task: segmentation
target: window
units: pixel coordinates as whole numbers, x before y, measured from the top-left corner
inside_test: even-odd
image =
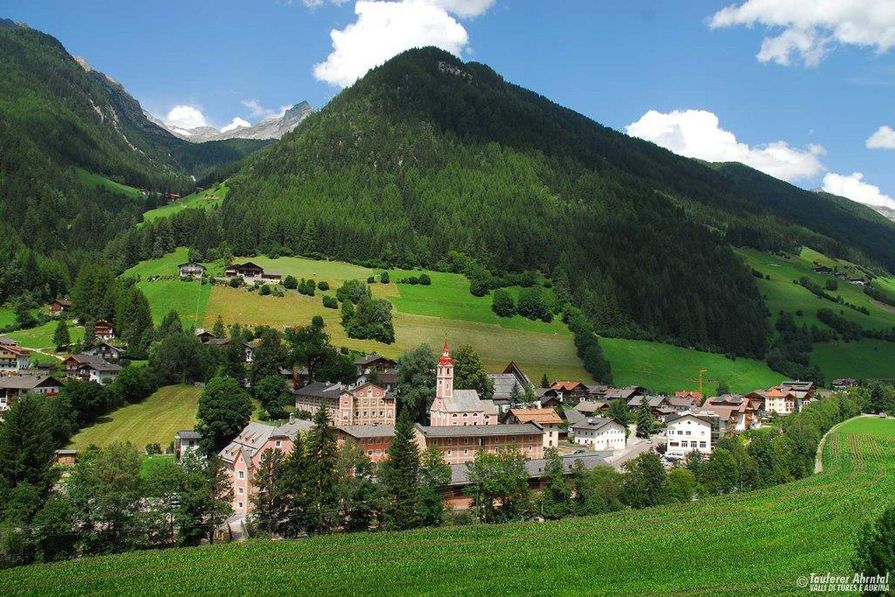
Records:
[[[275,446],[276,448],[280,448],[282,444],[281,440],[276,440],[275,442]]]
[[[706,442],[704,441],[700,441],[699,443],[699,447],[702,448],[706,448]]]
[[[240,494],[244,494],[244,489],[243,487],[239,487],[238,489],[238,493]]]
[[[245,478],[245,474],[244,471],[239,471],[238,473],[238,477],[239,479],[243,479]]]
[[[243,502],[239,501],[241,502],[238,502],[238,508],[241,509],[243,508]]]

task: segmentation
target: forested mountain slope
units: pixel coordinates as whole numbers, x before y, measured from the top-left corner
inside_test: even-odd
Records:
[[[98,255],[110,237],[138,221],[149,200],[125,198],[97,188],[85,186],[74,170],[80,168],[132,186],[157,191],[190,192],[195,185],[190,175],[200,177],[266,144],[262,141],[234,140],[194,145],[177,138],[146,119],[138,103],[119,84],[70,56],[56,38],[4,19],[0,32],[0,245],[0,303],[31,290],[42,300],[64,290],[69,276],[91,255]]]
[[[602,331],[661,339],[733,353],[763,355],[766,346],[765,309],[751,275],[729,248],[730,238],[763,248],[793,248],[798,244],[837,244],[801,225],[790,224],[763,207],[713,168],[613,131],[529,91],[507,83],[485,65],[464,62],[438,49],[409,50],[374,70],[270,150],[253,159],[232,182],[232,191],[223,208],[223,233],[236,254],[280,248],[357,260],[380,259],[405,265],[436,265],[451,250],[466,252],[494,271],[537,268],[569,282],[574,302],[588,313]],[[872,259],[884,260],[872,247],[865,251]]]

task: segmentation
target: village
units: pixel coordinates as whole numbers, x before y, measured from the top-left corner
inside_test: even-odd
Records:
[[[708,461],[719,442],[802,411],[814,401],[833,392],[816,388],[814,382],[786,381],[745,394],[705,395],[701,369],[698,390],[683,389],[670,395],[655,394],[643,386],[614,387],[569,379],[543,380],[538,385],[513,361],[502,370],[485,374],[490,397],[482,397],[476,389],[455,387],[455,360],[446,340],[432,373],[434,382],[431,394],[424,397],[425,415],[413,424],[412,439],[420,452],[431,449],[451,472],[437,488],[446,511],[470,510],[479,506],[470,491],[470,468],[482,454],[515,454],[522,460],[530,492],[543,492],[554,463],[559,462],[564,477],[606,466],[622,472],[643,454],[655,454],[668,472],[694,457]],[[313,379],[307,367],[296,364],[278,370],[290,404],[285,419],[252,420],[215,454],[202,449],[208,445],[199,429],[181,429],[171,439],[170,450],[178,464],[189,458],[218,457],[225,475],[230,514],[217,532],[219,540],[249,537],[265,460],[274,452],[289,456],[300,437],[310,434],[322,415],[332,425],[338,447],[352,446],[374,467],[389,461],[398,423],[401,362],[376,353],[354,357],[351,382]],[[110,386],[127,365],[127,348],[107,320],[94,322],[95,341],[85,350],[64,357],[56,367],[42,363],[32,366],[28,349],[7,338],[0,338],[0,418],[25,394],[55,397],[70,380]],[[248,262],[227,266],[222,282],[257,285],[280,281],[281,275]],[[235,339],[200,328],[189,332],[198,343],[220,351],[229,349]],[[236,353],[247,371],[251,372],[261,338],[240,342]],[[55,450],[55,462],[64,470],[78,463],[78,451],[69,447]],[[179,277],[186,280],[206,276],[205,268],[196,262],[179,265]],[[49,315],[61,319],[68,317],[73,303],[61,297],[50,304]],[[843,391],[858,384],[857,379],[834,380],[832,391]],[[247,374],[238,383],[250,391],[252,375]]]

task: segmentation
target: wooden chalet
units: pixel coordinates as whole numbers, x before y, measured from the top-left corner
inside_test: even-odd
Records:
[[[71,300],[64,298],[56,298],[51,302],[49,311],[51,316],[56,317],[67,311],[71,309],[72,305]]]

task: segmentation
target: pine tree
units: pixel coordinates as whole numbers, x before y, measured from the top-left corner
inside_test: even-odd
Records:
[[[303,533],[307,525],[307,511],[304,486],[306,473],[307,457],[305,446],[302,434],[297,434],[293,442],[293,449],[286,461],[282,472],[284,486],[289,498],[284,516],[284,521],[280,532],[287,537],[297,537]]]
[[[541,497],[541,514],[547,519],[558,519],[570,514],[572,501],[572,490],[565,477],[562,459],[555,447],[547,450],[545,457],[544,477],[546,482]]]
[[[546,373],[545,372],[542,376],[541,380],[540,385],[541,388],[545,389],[549,388],[551,384],[550,383]]]
[[[224,323],[222,318],[219,314],[212,328],[212,333],[215,337],[220,338],[224,338],[226,334]]]
[[[336,473],[337,455],[336,433],[325,408],[321,407],[314,415],[313,426],[308,435],[307,456],[304,484],[304,494],[306,509],[306,530],[310,533],[326,533],[332,530],[336,522],[338,510],[338,500],[336,492],[337,477]]]
[[[653,429],[654,423],[650,406],[647,397],[643,396],[641,399],[637,414],[637,429],[636,433],[637,437],[648,438],[651,434]]]
[[[419,448],[414,437],[414,428],[409,409],[401,409],[395,428],[395,438],[388,450],[388,459],[382,463],[381,474],[384,495],[383,522],[387,529],[402,530],[418,527],[421,523],[419,509],[420,505],[418,483],[420,464]]]
[[[254,509],[254,520],[260,531],[271,535],[279,533],[286,518],[289,502],[289,497],[284,480],[283,472],[285,468],[286,456],[281,450],[267,449],[261,456],[261,462],[254,476],[253,484],[257,491],[250,496]]]
[[[522,403],[523,397],[522,391],[518,383],[514,383],[514,385],[511,391],[510,399],[510,403],[513,408],[518,407]]]
[[[441,524],[444,510],[444,502],[441,489],[451,481],[451,468],[445,462],[441,451],[435,446],[429,446],[422,452],[419,479],[419,492],[421,525],[426,526],[437,526]]]
[[[58,352],[60,352],[66,348],[71,344],[71,341],[67,323],[63,316],[59,321],[54,332],[53,341]]]
[[[87,350],[94,347],[96,343],[95,324],[93,320],[88,320],[84,325],[84,338],[82,344],[82,350],[86,351]]]

